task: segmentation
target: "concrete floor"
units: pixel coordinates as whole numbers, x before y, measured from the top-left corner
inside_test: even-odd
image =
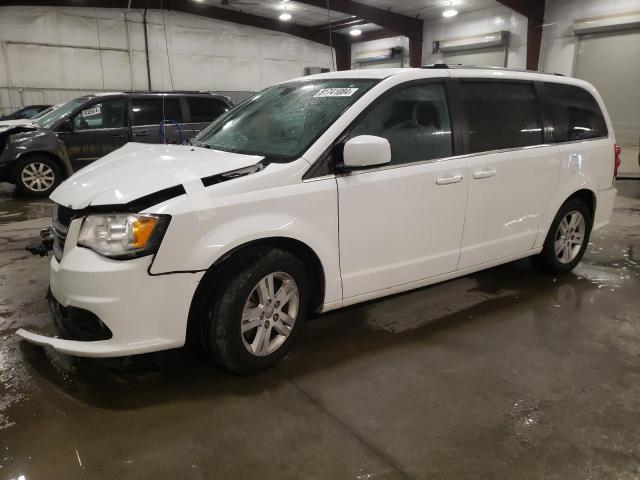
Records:
[[[47,223],[50,207],[47,201],[19,201],[5,191],[0,197],[0,478],[52,479],[231,478],[379,479],[413,478],[480,479],[640,479],[640,258],[640,182],[619,182],[620,193],[611,225],[594,234],[585,259],[571,275],[555,277],[540,273],[522,261],[424,289],[320,316],[309,322],[296,347],[277,368],[252,377],[236,377],[193,359],[184,349],[115,361],[77,360],[17,341],[13,333],[20,327],[40,327],[50,322],[44,298],[48,280],[48,260],[33,257],[22,248]]]

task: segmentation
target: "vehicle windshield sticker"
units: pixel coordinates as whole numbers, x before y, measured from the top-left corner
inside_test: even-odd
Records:
[[[318,91],[313,97],[349,97],[353,95],[359,88],[323,88]]]
[[[97,105],[93,107],[82,111],[82,115],[83,117],[87,117],[91,116],[98,115],[102,112],[101,111],[100,105]]]

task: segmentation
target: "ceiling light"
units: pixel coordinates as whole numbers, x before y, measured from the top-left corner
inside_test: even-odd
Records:
[[[362,30],[356,28],[351,30],[350,29],[349,34],[352,36],[358,36],[362,34]]]
[[[291,19],[292,17],[291,13],[285,12],[279,16],[279,19],[283,21],[287,21]]]
[[[448,18],[453,17],[457,15],[458,13],[458,11],[454,9],[448,9],[444,11],[443,10],[442,16]]]

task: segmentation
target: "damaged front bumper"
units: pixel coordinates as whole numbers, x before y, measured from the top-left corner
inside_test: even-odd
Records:
[[[47,346],[66,354],[89,357],[119,357],[179,347],[185,344],[187,322],[192,299],[199,282],[204,272],[149,275],[148,270],[153,256],[123,261],[107,259],[88,249],[76,246],[81,220],[77,219],[71,222],[62,257],[59,262],[54,256],[51,260],[50,288],[52,297],[50,304],[56,323],[72,327],[62,334],[67,338],[48,337],[21,329],[16,332],[18,336],[32,343]],[[100,337],[76,337],[77,327],[86,321],[91,316],[94,322],[104,326],[104,330],[111,334],[110,338]]]

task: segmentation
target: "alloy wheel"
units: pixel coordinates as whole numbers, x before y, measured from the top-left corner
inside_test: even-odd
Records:
[[[555,253],[558,261],[565,264],[572,262],[579,254],[586,237],[586,223],[583,215],[577,211],[570,211],[563,219],[558,226],[555,238]]]
[[[292,331],[298,314],[300,299],[300,294],[295,280],[285,272],[274,272],[262,278],[254,288],[246,301],[241,320],[241,333],[244,346],[254,356],[266,356],[272,354],[282,346]]]
[[[21,179],[24,185],[32,191],[41,192],[48,190],[55,184],[55,172],[50,166],[45,163],[37,162],[27,163],[22,170],[21,175]]]

